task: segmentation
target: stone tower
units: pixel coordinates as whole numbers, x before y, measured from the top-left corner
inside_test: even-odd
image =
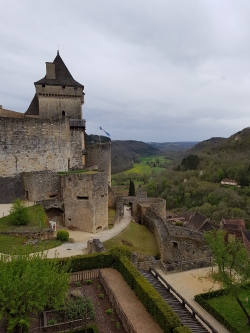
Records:
[[[25,114],[26,115],[38,116],[42,118],[60,118],[66,116],[72,119],[82,119],[82,105],[84,102],[84,86],[77,82],[72,76],[60,56],[58,51],[56,57],[53,62],[46,62],[46,74],[44,78],[34,83],[36,90],[35,95]]]

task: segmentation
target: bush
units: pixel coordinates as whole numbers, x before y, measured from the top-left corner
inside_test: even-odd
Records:
[[[29,218],[29,213],[26,205],[25,202],[19,199],[16,199],[12,205],[12,206],[10,210],[10,215],[9,217],[12,224],[19,225],[25,225],[29,222],[30,216]]]
[[[160,295],[148,282],[131,263],[126,257],[120,257],[118,261],[116,261],[116,268],[122,275],[124,279],[135,293],[138,298],[146,308],[149,313],[153,316],[159,325],[165,333],[172,333],[174,328],[181,326],[181,322],[179,320],[177,316],[168,304],[164,301]]]
[[[82,282],[79,281],[75,282],[75,286],[78,287],[82,286],[81,285],[81,283]]]
[[[120,323],[118,321],[116,324],[116,329],[118,329],[119,331],[120,327]]]
[[[109,310],[108,308],[105,312],[106,314],[111,315],[113,314],[113,310],[111,307]]]
[[[104,294],[99,294],[99,298],[102,299],[104,299]]]
[[[69,237],[69,232],[66,230],[59,230],[57,233],[57,239],[61,241],[68,241]]]
[[[88,285],[92,284],[92,280],[86,280],[86,284]]]

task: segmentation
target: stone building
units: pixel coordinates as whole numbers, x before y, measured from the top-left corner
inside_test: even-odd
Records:
[[[46,63],[46,74],[44,78],[35,82],[35,94],[25,114],[0,108],[0,203],[11,203],[17,198],[25,199],[41,203],[44,207],[49,218],[61,223],[62,225],[90,232],[106,229],[108,225],[108,186],[111,180],[111,150],[110,143],[93,145],[88,147],[85,143],[85,131],[86,121],[82,119],[82,106],[84,102],[84,86],[73,78],[58,52],[55,61]]]

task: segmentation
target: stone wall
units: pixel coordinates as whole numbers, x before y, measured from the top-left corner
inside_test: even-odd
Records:
[[[17,198],[21,199],[25,199],[25,193],[22,178],[20,174],[15,176],[9,177],[0,177],[0,203],[3,204],[13,203]]]
[[[73,227],[85,231],[94,233],[106,229],[108,226],[108,196],[107,177],[105,172],[88,172],[84,173],[70,174],[60,175],[62,192],[65,211],[65,227]]]
[[[183,261],[188,260],[195,260],[208,257],[210,254],[209,250],[204,241],[203,234],[183,227],[179,227],[173,226],[165,220],[159,217],[156,213],[148,210],[143,219],[143,224],[147,226],[155,235],[160,250],[161,256],[161,260],[167,263],[171,263]]]
[[[107,173],[108,181],[108,185],[112,186],[111,185],[111,144],[112,143],[108,142],[107,143],[97,144],[87,146],[86,167],[91,167],[95,165],[97,166],[97,170],[101,172],[105,171]]]
[[[47,200],[55,198],[60,199],[60,190],[61,192],[60,184],[60,180],[59,176],[56,172],[48,171],[42,171],[38,172],[26,172],[22,174],[23,178],[23,182],[25,191],[25,196],[27,200],[34,201],[38,201]]]
[[[52,121],[48,119],[28,118],[12,118],[2,117],[0,120],[0,175],[4,177],[12,176],[24,172],[49,170],[60,171],[68,171],[68,160],[71,156],[70,151],[70,133],[69,122],[64,119]]]
[[[63,88],[63,86],[51,86],[47,85],[43,88],[42,85],[37,85],[36,90],[38,98],[39,108],[39,116],[44,118],[48,118],[61,117],[63,112],[65,115],[75,119],[82,119],[82,108],[83,100],[84,96],[81,88],[79,86],[75,91],[74,87],[67,87]]]
[[[71,150],[70,159],[68,164],[68,168],[71,169],[76,170],[83,169],[83,166],[85,166],[85,155],[82,153],[85,148],[85,143],[84,138],[85,138],[84,134],[84,130],[81,128],[71,128],[70,131],[70,142]]]
[[[43,240],[54,239],[55,237],[55,232],[52,230],[41,230],[43,231],[21,232],[17,232],[13,231],[9,232],[3,232],[5,231],[0,232],[0,234],[11,235],[11,236],[20,237],[25,237],[29,239],[38,239]]]

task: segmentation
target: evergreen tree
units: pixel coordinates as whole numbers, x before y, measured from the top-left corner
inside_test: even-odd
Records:
[[[130,179],[129,190],[129,194],[127,195],[131,196],[135,196],[135,186],[133,180]]]

